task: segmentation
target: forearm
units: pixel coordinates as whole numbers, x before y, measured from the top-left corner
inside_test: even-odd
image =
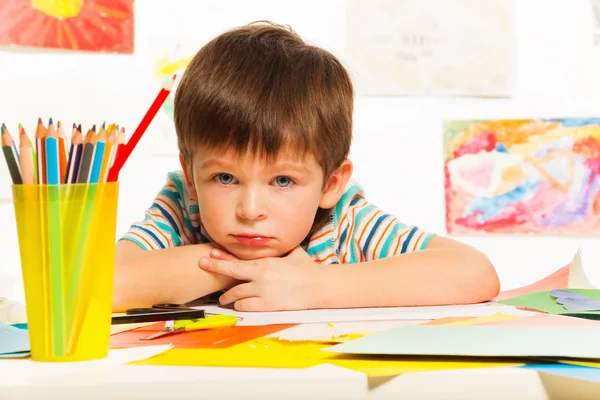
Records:
[[[115,271],[113,301],[113,308],[115,312],[136,307],[147,307],[159,303],[184,303],[213,292],[219,290],[231,287],[236,283],[235,279],[222,275],[208,272],[198,268],[198,260],[203,256],[209,256],[212,247],[206,244],[192,245],[158,250],[127,252],[119,252],[119,246],[130,246],[134,244],[123,241],[118,244],[115,265]]]
[[[482,254],[470,248],[453,247],[430,249],[358,264],[326,266],[317,279],[321,284],[318,308],[372,307],[383,306],[417,306],[476,303],[489,300],[497,294],[499,285],[496,273],[489,260]]]

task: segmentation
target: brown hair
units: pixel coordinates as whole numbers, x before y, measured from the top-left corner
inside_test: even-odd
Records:
[[[209,42],[200,49],[187,67],[175,95],[175,124],[180,152],[187,163],[191,163],[193,155],[198,147],[210,149],[231,149],[240,154],[250,153],[272,160],[282,150],[290,150],[300,155],[312,152],[323,169],[326,180],[338,167],[348,155],[352,137],[353,90],[348,73],[336,57],[326,50],[307,44],[292,29],[264,21],[260,21],[225,32]]]

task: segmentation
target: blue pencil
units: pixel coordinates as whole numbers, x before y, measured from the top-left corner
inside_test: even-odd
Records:
[[[104,128],[101,128],[98,134],[94,138],[95,143],[93,157],[92,156],[91,169],[89,183],[98,183],[100,175],[104,154],[106,143],[106,134]]]

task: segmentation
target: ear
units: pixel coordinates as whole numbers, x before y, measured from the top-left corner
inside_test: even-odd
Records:
[[[184,159],[183,155],[180,154],[179,158],[180,162],[185,178],[185,182],[190,198],[196,201],[198,200],[196,190],[193,179],[192,168]]]
[[[341,165],[329,178],[322,193],[319,205],[320,208],[327,209],[334,207],[342,196],[345,188],[352,174],[353,168],[352,162],[348,159],[345,159]]]

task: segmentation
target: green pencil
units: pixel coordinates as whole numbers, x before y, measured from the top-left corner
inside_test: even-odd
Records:
[[[22,184],[22,177],[19,162],[19,156],[13,144],[13,140],[7,130],[3,129],[2,131],[1,138],[2,147],[3,151],[8,167],[13,183],[14,184]]]

